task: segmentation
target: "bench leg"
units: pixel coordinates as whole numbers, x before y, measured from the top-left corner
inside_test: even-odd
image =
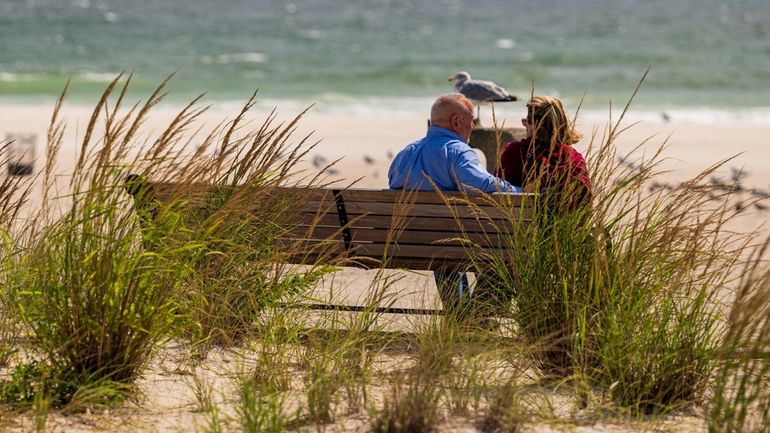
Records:
[[[444,310],[448,311],[455,310],[467,302],[470,296],[470,289],[466,273],[453,268],[448,268],[434,271],[434,277],[438,291],[442,304]]]
[[[466,272],[453,268],[434,271],[434,276],[445,314],[449,314],[462,322],[490,330],[498,329],[499,324],[494,318],[504,317],[509,315],[515,293],[507,288],[493,272],[480,272],[476,274],[476,284],[471,294]]]

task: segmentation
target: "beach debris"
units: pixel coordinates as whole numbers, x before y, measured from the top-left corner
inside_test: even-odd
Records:
[[[388,159],[391,159],[392,160],[394,155],[392,151],[390,150],[388,150],[386,154]]]
[[[465,71],[461,71],[448,78],[448,81],[453,81],[455,90],[462,94],[472,102],[477,108],[477,114],[476,119],[478,120],[480,116],[480,105],[492,102],[503,102],[518,101],[517,97],[511,94],[504,88],[490,81],[478,80],[471,79],[470,74]]]
[[[336,169],[332,167],[328,167],[324,169],[324,172],[331,175],[335,175],[339,173],[340,172]]]
[[[372,164],[376,161],[373,158],[368,155],[364,155],[363,157],[364,161],[368,164]]]
[[[763,190],[755,187],[746,187],[742,182],[748,174],[743,168],[732,167],[729,181],[715,175],[710,176],[708,182],[701,184],[689,182],[671,183],[656,181],[651,182],[648,188],[648,192],[664,191],[668,192],[680,189],[704,191],[709,200],[718,201],[737,200],[733,208],[738,212],[748,209],[751,205],[758,210],[763,211],[768,210],[768,205],[761,202],[770,198],[770,191]],[[617,159],[620,164],[638,172],[644,171],[644,165],[628,160],[625,156],[619,155]],[[618,185],[620,180],[615,180],[613,185]]]
[[[375,171],[372,175],[372,177],[376,179],[380,177],[379,171]]]
[[[311,161],[313,165],[313,166],[318,168],[327,163],[327,160],[321,155],[315,155],[312,159]]]
[[[735,186],[735,189],[739,191],[743,190],[741,182],[741,179],[748,174],[742,169],[744,168],[738,169],[734,167],[731,167],[731,178]]]
[[[662,189],[669,191],[673,190],[674,188],[673,186],[665,183],[657,182],[657,181],[652,183],[649,189],[651,192]]]
[[[726,186],[727,184],[721,178],[712,175],[709,179],[709,182],[715,186]]]
[[[37,134],[31,133],[7,133],[4,142],[8,144],[3,145],[3,156],[6,161],[8,175],[13,176],[28,176],[33,174],[34,170],[34,163],[36,159],[36,152]]]
[[[759,188],[753,188],[749,190],[752,196],[764,199],[770,198],[770,192],[758,189]]]
[[[622,165],[627,167],[635,171],[639,171],[640,172],[645,170],[645,167],[643,162],[638,163],[638,164],[632,161],[628,160],[625,156],[621,155],[620,154],[617,158],[618,162]]]

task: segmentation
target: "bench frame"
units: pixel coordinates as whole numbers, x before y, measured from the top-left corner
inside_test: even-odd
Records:
[[[499,253],[514,235],[513,218],[526,224],[531,218],[532,194],[490,194],[471,195],[455,192],[415,191],[411,192],[369,189],[287,188],[271,188],[269,193],[297,202],[296,220],[283,222],[285,231],[278,240],[306,252],[317,250],[317,254],[294,254],[286,257],[286,263],[311,265],[330,264],[371,269],[380,268],[426,270],[469,270],[488,253]],[[149,182],[137,175],[129,175],[126,181],[126,190],[134,199],[135,209],[145,216],[142,223],[149,224],[163,207],[176,200],[185,200],[185,206],[206,206],[205,198],[211,196],[216,187],[209,185],[186,185],[164,182]],[[306,308],[345,311],[372,311],[372,307],[326,304],[302,304]],[[441,310],[387,307],[377,307],[375,311],[387,313],[416,314],[443,314]]]

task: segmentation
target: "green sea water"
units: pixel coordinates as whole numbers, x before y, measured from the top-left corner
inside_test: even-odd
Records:
[[[71,99],[88,103],[120,72],[133,72],[134,93],[145,94],[171,73],[170,101],[180,103],[205,91],[210,102],[242,101],[258,88],[262,99],[274,104],[319,102],[323,106],[346,110],[424,110],[423,101],[452,89],[447,76],[466,69],[475,78],[495,81],[521,97],[527,97],[534,84],[536,93],[556,95],[575,105],[582,97],[588,110],[624,103],[647,68],[652,68],[634,105],[641,110],[681,112],[708,117],[735,114],[757,121],[770,121],[770,0],[546,0],[536,1],[404,0],[293,0],[0,0],[0,101],[37,103],[52,100],[71,79]]]

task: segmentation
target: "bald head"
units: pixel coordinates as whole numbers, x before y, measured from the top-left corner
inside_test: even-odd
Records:
[[[470,133],[473,129],[473,122],[474,116],[473,105],[466,97],[459,93],[450,93],[439,96],[435,101],[431,109],[431,125],[448,129],[456,133],[468,141]]]

